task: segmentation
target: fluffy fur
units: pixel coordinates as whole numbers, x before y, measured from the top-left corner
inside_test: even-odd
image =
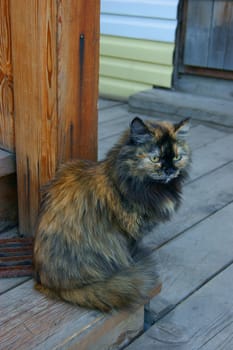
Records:
[[[143,122],[140,118],[135,118],[120,140],[109,152],[105,160],[97,163],[79,160],[70,162],[60,168],[55,177],[45,190],[35,239],[34,258],[36,288],[48,295],[58,297],[75,304],[104,311],[129,307],[146,299],[156,279],[155,267],[148,253],[140,244],[141,237],[153,228],[156,224],[169,219],[180,204],[182,183],[186,176],[190,160],[189,148],[183,137],[188,125],[187,119],[175,125],[165,122]]]

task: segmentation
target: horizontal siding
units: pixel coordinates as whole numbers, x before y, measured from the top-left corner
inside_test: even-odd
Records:
[[[100,66],[100,94],[120,98],[126,98],[132,94],[153,87],[151,86],[171,87],[172,74],[173,68],[173,57],[175,37],[178,0],[101,0],[101,17]]]
[[[172,67],[170,66],[157,65],[150,63],[141,62],[116,58],[107,57],[103,56],[100,60],[100,74],[104,76],[112,77],[127,80],[133,82],[142,82],[147,84],[168,87],[170,86],[171,82]]]
[[[126,100],[131,95],[140,91],[148,90],[152,86],[148,84],[132,82],[109,77],[100,76],[99,87],[100,95],[103,96],[121,99]]]
[[[153,19],[141,17],[136,17],[124,16],[101,14],[101,34],[107,35],[118,36],[133,38],[150,40],[166,42],[174,42],[175,38],[176,21],[165,20],[157,19]]]
[[[176,19],[177,11],[178,0],[133,0],[135,1],[129,0],[101,0],[101,13],[117,15],[141,17],[147,17],[151,18],[152,17],[156,18],[174,20]]]
[[[124,38],[119,37],[101,36],[100,55],[100,94],[107,96],[114,96],[116,93],[116,97],[121,98],[125,98],[131,94],[146,88],[148,89],[154,86],[170,87],[173,67],[172,60],[174,48],[174,44]]]
[[[137,61],[148,62],[167,65],[172,65],[173,59],[174,43],[166,43],[125,38],[101,35],[100,46],[100,54],[103,56],[116,57],[124,59],[136,60]]]

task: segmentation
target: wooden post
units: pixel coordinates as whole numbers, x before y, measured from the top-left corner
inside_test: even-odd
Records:
[[[54,174],[57,167],[60,163],[72,158],[85,158],[95,160],[97,156],[97,114],[99,51],[99,1],[83,0],[20,0],[16,1],[11,0],[11,24],[14,86],[16,150],[19,210],[19,227],[22,235],[32,235],[38,215],[40,199],[39,190]]]
[[[13,90],[12,61],[11,50],[11,40],[10,21],[10,17],[9,0],[0,0],[0,147],[10,151],[14,151],[14,131]]]

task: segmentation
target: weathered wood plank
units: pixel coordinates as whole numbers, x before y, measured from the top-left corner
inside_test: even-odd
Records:
[[[102,124],[99,130],[99,139],[105,138],[109,136],[109,134],[112,135],[118,135],[121,133],[128,127],[131,120],[132,119],[126,111],[124,114],[124,109],[122,115],[121,115],[114,119],[107,120],[106,122]]]
[[[0,318],[0,325],[1,347],[5,349],[49,349],[53,348],[60,349],[77,349],[81,350],[94,349],[118,349],[121,345],[126,344],[133,337],[142,331],[144,319],[144,315],[143,306],[132,312],[113,313],[112,315],[105,315],[95,311],[90,311],[59,301],[54,301],[45,297],[32,289],[33,281],[29,281],[0,296],[1,311]]]
[[[167,120],[170,114],[173,119],[181,118],[190,117],[197,121],[213,123],[226,127],[231,128],[233,127],[233,121],[232,114],[233,104],[231,100],[224,100],[220,98],[205,96],[207,95],[197,95],[190,93],[185,93],[185,99],[183,92],[175,90],[166,90],[157,88],[147,91],[143,91],[135,94],[129,98],[129,107],[131,111],[140,111],[141,113],[153,115],[162,115]]]
[[[217,273],[233,262],[232,246],[233,242],[233,223],[232,219],[233,207],[232,203],[227,206],[213,215],[207,218],[202,222],[191,228],[182,235],[162,247],[155,253],[158,263],[158,272],[163,284],[162,292],[156,298],[152,299],[150,305],[155,318],[160,317],[163,313],[172,308],[186,298],[210,279]]]
[[[200,1],[190,0],[188,3],[188,8],[186,30],[185,40],[184,59],[184,64],[193,66],[197,66],[206,67],[208,62],[208,44],[210,33],[211,21],[211,17],[213,5],[213,1],[211,0]]]
[[[233,45],[231,48],[232,51],[230,53],[230,47],[228,46],[231,42],[233,21],[233,3],[230,1],[213,1],[213,13],[211,26],[210,31],[209,43],[208,48],[208,62],[207,64],[208,68],[225,69],[225,60],[227,50],[228,52],[228,57],[231,56],[231,65],[228,59],[227,69],[233,70],[233,62],[232,64],[233,56]]]
[[[121,105],[116,105],[110,108],[105,108],[99,111],[99,124],[98,122],[99,130],[100,130],[104,127],[105,123],[109,123],[114,120],[116,120],[121,117],[128,115],[128,111],[127,106],[126,104],[119,104]]]
[[[153,232],[145,238],[145,241],[152,246],[157,247],[172,239],[184,231],[213,214],[228,204],[233,200],[233,183],[232,179],[233,167],[233,161],[231,163],[223,167],[208,175],[201,178],[196,181],[185,186],[183,197],[183,204],[179,210],[169,222],[162,224],[155,228]]]
[[[190,181],[195,179],[202,175],[222,166],[227,163],[233,160],[232,146],[233,144],[233,136],[232,134],[225,137],[196,150],[197,151],[193,151],[193,163],[192,170],[190,176]]]
[[[117,106],[122,105],[122,102],[117,100],[113,100],[109,99],[99,98],[98,101],[98,110],[100,111],[102,110],[111,108]]]
[[[30,278],[26,277],[18,277],[16,278],[1,278],[0,283],[0,294],[6,293],[8,291],[27,281]]]
[[[106,319],[102,321],[102,324],[94,325],[86,332],[77,340],[69,341],[69,350],[76,350],[78,346],[78,350],[98,350],[107,349],[116,350],[120,349],[125,346],[133,339],[139,335],[143,331],[144,323],[144,308],[142,305],[139,309],[128,314],[123,313],[115,314],[112,318],[107,317]],[[58,345],[58,349],[63,349],[64,344]]]
[[[225,52],[223,69],[228,70],[233,70],[233,39],[232,32],[233,14],[233,6],[232,2],[228,2],[228,12],[227,10],[228,23],[229,23],[227,32],[226,37],[227,43]]]
[[[233,307],[232,290],[233,286],[232,281],[233,265],[231,265],[196,292],[192,296],[182,303],[173,311],[163,318],[144,334],[133,343],[125,349],[130,350],[171,350],[185,350],[189,349],[218,350],[233,349]]]
[[[191,150],[197,149],[207,145],[219,139],[221,139],[225,136],[227,136],[227,133],[223,131],[218,130],[211,127],[207,127],[201,124],[200,125],[194,126],[190,129],[189,136],[188,134],[187,140],[190,146]],[[191,122],[191,127],[192,125],[192,120]]]
[[[13,84],[12,61],[11,39],[10,16],[11,18],[10,9],[10,2],[7,0],[1,0],[0,3],[0,146],[10,151],[14,151],[15,147],[14,132],[14,119]]]

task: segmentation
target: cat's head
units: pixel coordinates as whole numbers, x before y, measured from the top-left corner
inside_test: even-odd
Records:
[[[124,164],[124,169],[128,168],[128,170],[132,176],[136,176],[142,178],[148,177],[152,180],[165,184],[185,173],[190,161],[190,151],[186,139],[189,128],[189,119],[182,120],[181,122],[174,124],[162,121],[160,122],[154,121],[143,121],[137,117],[133,119],[130,125],[127,144],[121,149],[120,156],[121,159]]]

